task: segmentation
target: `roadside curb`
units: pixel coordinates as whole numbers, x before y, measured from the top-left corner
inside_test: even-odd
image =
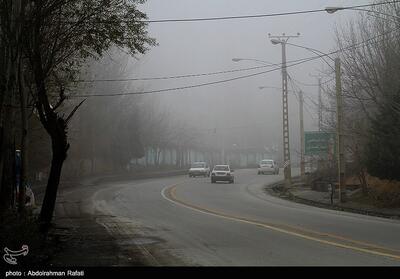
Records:
[[[356,208],[342,205],[325,203],[297,196],[290,191],[290,187],[289,189],[284,186],[284,181],[280,181],[275,183],[266,185],[264,186],[264,190],[268,193],[276,197],[277,197],[295,202],[312,206],[333,210],[347,212],[362,214],[363,215],[379,217],[390,219],[400,220],[400,215],[381,212],[372,210]]]

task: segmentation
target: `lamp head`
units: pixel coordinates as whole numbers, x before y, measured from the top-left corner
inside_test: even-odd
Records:
[[[344,9],[341,7],[326,7],[325,10],[327,13],[332,14],[338,11]]]
[[[276,39],[271,39],[271,43],[275,45],[282,43],[280,40]]]

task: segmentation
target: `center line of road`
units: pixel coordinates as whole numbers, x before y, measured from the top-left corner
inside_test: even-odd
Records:
[[[382,247],[367,243],[365,243],[330,234],[307,230],[296,227],[285,226],[281,225],[264,223],[259,221],[253,220],[243,217],[237,216],[198,206],[178,198],[176,195],[176,187],[184,183],[179,183],[177,184],[171,185],[164,188],[161,193],[163,198],[175,204],[198,212],[204,214],[237,222],[249,224],[290,235],[328,245],[370,254],[387,257],[397,260],[400,260],[400,251],[388,249],[389,248]]]

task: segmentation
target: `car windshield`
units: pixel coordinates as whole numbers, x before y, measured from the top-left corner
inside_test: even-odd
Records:
[[[265,165],[273,165],[273,161],[269,160],[264,160],[260,162],[262,163],[260,164]]]
[[[229,170],[228,166],[215,166],[214,170],[219,171],[228,171]]]
[[[205,163],[193,163],[192,166],[192,168],[204,168],[205,167]]]

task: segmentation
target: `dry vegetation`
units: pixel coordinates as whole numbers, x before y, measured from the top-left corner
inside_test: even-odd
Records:
[[[379,205],[385,207],[400,207],[400,181],[383,180],[375,177],[369,176],[367,177],[369,188],[368,195]]]

